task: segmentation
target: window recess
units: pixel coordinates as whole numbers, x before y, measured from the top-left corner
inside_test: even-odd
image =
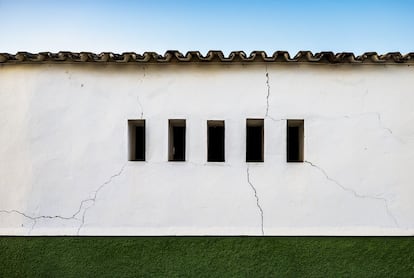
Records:
[[[246,162],[264,162],[264,119],[247,119],[246,122]]]
[[[128,120],[129,154],[129,161],[145,161],[146,147],[145,123],[145,120]]]
[[[304,162],[304,120],[287,120],[287,162]]]
[[[224,121],[209,120],[207,123],[207,150],[208,154],[207,161],[210,162],[225,162],[225,130]]]
[[[169,119],[169,135],[168,142],[169,146],[168,161],[185,161],[186,147],[186,120],[182,119]]]

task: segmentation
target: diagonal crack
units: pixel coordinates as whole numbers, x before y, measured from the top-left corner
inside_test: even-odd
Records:
[[[252,189],[253,190],[256,201],[256,204],[259,210],[261,219],[261,234],[264,235],[264,213],[262,208],[260,205],[259,198],[257,194],[257,191],[253,184],[251,183],[250,176],[249,167],[247,167],[247,181],[248,183]]]
[[[89,209],[95,204],[97,196],[100,190],[108,184],[112,182],[113,179],[121,175],[126,165],[125,163],[120,170],[120,171],[113,175],[96,189],[92,198],[88,198],[81,201],[79,206],[76,212],[72,215],[68,217],[64,216],[55,215],[51,215],[31,216],[23,212],[16,210],[0,210],[0,213],[5,213],[9,214],[14,213],[18,214],[33,221],[33,224],[27,235],[30,235],[36,224],[39,219],[52,219],[71,220],[82,221],[78,229],[77,233],[78,235],[80,230],[84,224],[84,220],[86,212]],[[76,218],[81,212],[84,206],[84,204],[92,201],[92,205],[88,207],[83,210],[82,218],[80,219]]]
[[[79,233],[85,222],[85,216],[88,210],[95,205],[97,196],[102,189],[107,185],[111,183],[113,179],[120,176],[123,172],[126,165],[125,163],[117,173],[113,175],[106,181],[97,188],[94,192],[95,192],[92,198],[86,199],[81,202],[81,207],[83,203],[90,201],[92,201],[92,205],[84,209],[82,216],[81,224],[78,229],[77,231],[77,235],[79,235]]]
[[[386,198],[368,195],[364,195],[357,192],[353,189],[344,186],[340,183],[334,179],[329,176],[325,170],[311,162],[305,160],[304,162],[319,170],[326,178],[328,180],[334,183],[338,186],[343,190],[350,193],[355,197],[358,198],[375,200],[383,202],[385,206],[386,211],[389,217],[390,217],[397,227],[400,227],[398,222],[394,215],[391,212],[389,208],[387,199]]]

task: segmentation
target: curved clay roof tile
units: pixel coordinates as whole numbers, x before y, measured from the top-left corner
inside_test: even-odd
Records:
[[[169,50],[163,55],[153,52],[145,52],[141,55],[134,52],[127,52],[120,54],[109,52],[103,52],[99,54],[88,52],[74,52],[62,51],[57,53],[43,52],[35,54],[24,52],[19,52],[15,54],[4,53],[0,53],[0,64],[37,63],[118,63],[122,64],[131,63],[157,64],[176,63],[287,63],[350,64],[391,64],[414,63],[414,51],[403,55],[399,52],[392,52],[380,55],[375,52],[367,52],[359,56],[349,52],[335,53],[327,51],[314,54],[309,51],[300,51],[292,58],[287,51],[275,51],[272,56],[268,56],[266,52],[262,51],[253,51],[248,55],[243,51],[233,51],[226,57],[221,50],[211,50],[204,56],[198,51],[190,51],[184,54],[176,50]]]

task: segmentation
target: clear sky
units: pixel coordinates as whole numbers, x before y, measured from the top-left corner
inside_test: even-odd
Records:
[[[395,51],[405,53],[414,51],[414,0],[308,0],[266,0],[246,1],[214,0],[208,1],[170,0],[129,0],[108,1],[102,0],[0,0],[0,52],[14,53],[18,51],[38,52],[43,51],[88,51],[95,52],[110,51],[120,53],[130,51],[141,53],[145,51],[155,51],[162,54],[169,49],[185,52],[189,50],[200,50],[203,54],[210,50],[223,50],[226,54],[233,50],[243,50],[249,52],[255,50],[264,50],[271,54],[276,50],[286,50],[293,54],[300,50],[343,52],[348,51],[358,54],[367,51],[376,51],[380,53]]]

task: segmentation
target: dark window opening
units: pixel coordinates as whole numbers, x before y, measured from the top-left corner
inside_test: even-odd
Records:
[[[247,119],[246,124],[246,162],[264,162],[264,119]]]
[[[129,140],[129,161],[145,161],[145,120],[128,120]]]
[[[304,120],[288,120],[287,123],[287,162],[303,162],[304,158]]]
[[[225,162],[225,138],[224,121],[207,121],[208,153],[208,162]]]
[[[168,157],[169,161],[185,161],[185,157],[186,139],[185,141],[186,133],[186,121],[184,120],[169,120],[169,155]]]

